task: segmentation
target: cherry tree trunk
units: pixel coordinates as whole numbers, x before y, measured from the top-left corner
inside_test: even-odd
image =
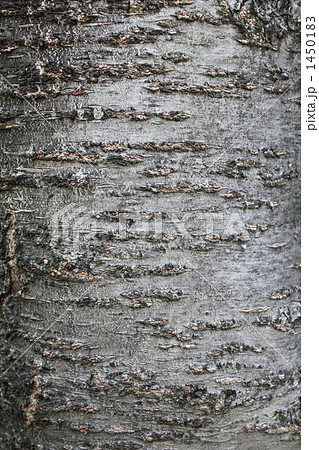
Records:
[[[299,247],[300,58],[299,2],[292,0],[73,0],[2,0],[1,12],[0,71],[1,131],[1,262],[1,400],[0,449],[193,449],[297,449],[300,445],[299,359],[300,331]]]

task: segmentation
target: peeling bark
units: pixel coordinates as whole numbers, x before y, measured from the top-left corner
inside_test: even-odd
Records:
[[[0,179],[2,240],[1,245],[1,409],[0,446],[4,449],[234,449],[296,449],[300,447],[300,396],[299,179],[300,128],[299,1],[142,0],[4,1],[1,8],[0,73],[2,174]]]

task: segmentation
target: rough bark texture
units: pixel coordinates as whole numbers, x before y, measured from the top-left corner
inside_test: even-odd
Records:
[[[1,449],[294,449],[299,448],[300,407],[299,402],[299,53],[299,2],[284,0],[262,1],[164,0],[2,1],[1,12],[1,63],[2,213],[2,263],[1,408]]]

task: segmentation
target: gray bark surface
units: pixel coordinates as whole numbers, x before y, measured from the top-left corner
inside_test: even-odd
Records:
[[[288,449],[299,449],[300,411],[299,167],[300,127],[299,4],[293,1],[147,0],[3,1],[1,8],[1,174],[2,277],[1,330],[1,404],[0,449]]]

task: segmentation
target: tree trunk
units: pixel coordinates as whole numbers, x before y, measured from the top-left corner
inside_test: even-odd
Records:
[[[294,449],[299,448],[300,409],[299,398],[299,163],[300,129],[299,4],[293,0],[254,1],[188,0],[51,0],[4,1],[1,10],[1,79],[2,189],[3,266],[1,357],[2,411],[0,442],[3,449]]]

